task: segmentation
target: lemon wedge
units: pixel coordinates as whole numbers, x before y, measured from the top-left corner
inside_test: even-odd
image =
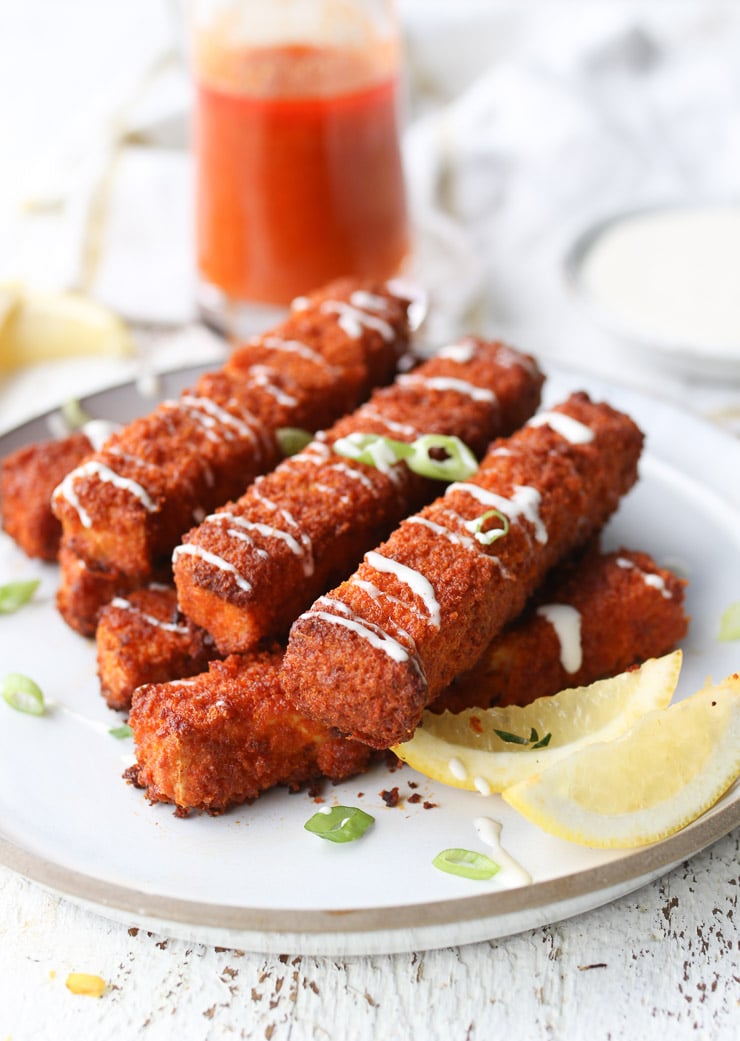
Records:
[[[6,284],[0,286],[0,372],[6,372],[30,364],[74,356],[95,354],[118,356],[133,353],[133,341],[126,325],[120,318],[107,308],[83,294],[68,292],[44,292],[27,289],[20,285]]]
[[[502,791],[594,742],[609,741],[625,732],[644,714],[669,704],[677,683],[683,656],[679,650],[660,658],[650,659],[638,668],[588,686],[568,689],[550,697],[541,698],[524,707],[512,706],[481,710],[469,709],[457,714],[425,712],[421,724],[410,741],[393,748],[395,754],[423,774],[446,784],[487,794]]]
[[[629,848],[657,841],[680,830],[713,805],[740,775],[740,676],[735,675],[716,686],[707,685],[697,693],[667,709],[651,712],[638,721],[627,733],[608,744],[597,744],[586,747],[560,762],[503,792],[504,800],[545,831],[573,842],[599,848]]]

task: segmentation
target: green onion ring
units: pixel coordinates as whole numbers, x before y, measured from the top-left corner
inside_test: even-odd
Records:
[[[77,399],[70,399],[62,405],[60,410],[64,421],[69,431],[73,431],[81,429],[86,423],[90,422],[92,418],[82,407]]]
[[[10,707],[16,710],[27,714],[39,716],[45,714],[45,705],[43,693],[38,685],[30,678],[20,673],[9,673],[4,679],[0,688],[3,698]]]
[[[510,529],[510,523],[508,517],[503,513],[496,509],[490,509],[478,517],[466,523],[466,528],[473,533],[477,541],[483,545],[489,545],[508,534]],[[494,517],[498,519],[502,522],[502,527],[483,532],[482,528],[486,521]]]
[[[346,843],[360,838],[374,822],[374,818],[359,808],[343,806],[335,806],[328,810],[317,811],[303,826],[306,830],[324,839],[337,843]]]
[[[484,854],[460,848],[451,848],[442,851],[432,861],[433,866],[444,872],[475,880],[486,880],[492,878],[500,869],[500,865]]]
[[[332,448],[338,454],[380,469],[389,467],[400,461],[404,461],[410,470],[422,476],[445,481],[459,481],[470,477],[478,468],[478,463],[470,449],[457,437],[439,434],[423,435],[410,443],[399,441],[383,435],[357,432],[335,441]],[[447,458],[435,460],[430,453],[435,449],[445,451]]]
[[[280,427],[276,432],[276,439],[283,456],[288,457],[298,454],[303,449],[313,440],[313,434],[303,428],[295,427]]]
[[[40,584],[40,580],[13,581],[0,587],[0,615],[14,612],[29,601]]]

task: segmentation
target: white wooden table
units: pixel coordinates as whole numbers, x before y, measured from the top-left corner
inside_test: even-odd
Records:
[[[739,988],[738,871],[740,832],[736,831],[661,879],[612,904],[570,920],[505,939],[456,948],[408,954],[337,959],[260,954],[188,943],[105,920],[0,868],[0,1036],[6,1041],[84,1038],[180,1039],[227,1038],[318,1041],[322,1039],[452,1041],[482,1041],[499,1037],[538,1041],[545,1038],[585,1041],[612,1038],[729,1041],[737,1036]],[[101,999],[73,995],[64,986],[68,972],[100,974],[109,986]]]

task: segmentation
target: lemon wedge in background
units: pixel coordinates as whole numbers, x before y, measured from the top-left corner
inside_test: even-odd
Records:
[[[564,839],[595,848],[628,848],[657,841],[678,831],[711,807],[740,775],[740,676],[736,675],[715,686],[708,685],[694,695],[664,710],[652,711],[637,722],[627,733],[608,744],[591,745],[503,792],[504,800],[545,831]]]
[[[119,356],[132,353],[134,348],[133,340],[125,323],[109,309],[82,294],[70,292],[46,292],[31,290],[19,285],[0,285],[0,372],[5,372],[34,363],[81,355],[100,355]]]
[[[660,658],[649,660],[638,668],[588,686],[568,689],[550,697],[541,698],[524,707],[512,706],[481,710],[469,709],[457,714],[425,712],[421,724],[410,741],[392,748],[396,755],[423,774],[446,784],[487,794],[502,791],[592,743],[608,741],[624,733],[644,714],[669,704],[677,683],[682,661],[681,650]]]

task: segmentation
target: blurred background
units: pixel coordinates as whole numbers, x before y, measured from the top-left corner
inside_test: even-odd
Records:
[[[405,51],[404,160],[413,227],[413,273],[430,292],[433,304],[426,336],[435,345],[473,330],[504,337],[548,363],[571,366],[660,393],[740,431],[740,351],[719,361],[696,349],[677,358],[628,341],[593,320],[567,283],[564,261],[578,235],[599,219],[646,204],[738,199],[740,184],[740,6],[732,0],[638,0],[542,0],[399,0]],[[0,430],[57,403],[62,393],[87,391],[149,371],[222,356],[224,343],[199,323],[194,297],[193,165],[187,142],[192,93],[184,58],[182,9],[175,0],[130,0],[117,4],[80,0],[4,0],[0,40],[0,282],[21,282],[40,289],[82,289],[130,322],[136,346],[132,357],[73,357],[12,371],[0,367]]]

